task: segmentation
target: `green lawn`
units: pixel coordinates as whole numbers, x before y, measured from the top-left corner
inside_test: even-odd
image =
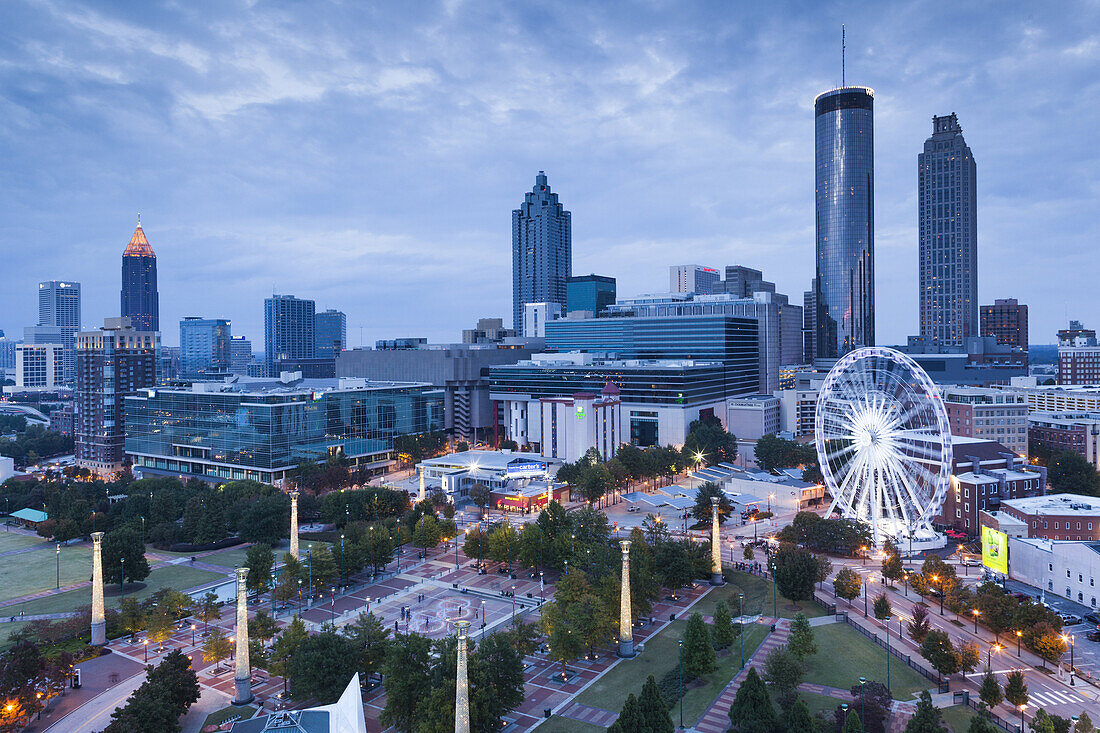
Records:
[[[216,565],[223,566],[230,569],[244,565],[248,547],[240,546],[219,551],[215,553],[198,558],[200,561]]]
[[[726,570],[724,574],[727,582],[724,586],[714,588],[696,603],[691,610],[709,616],[713,614],[713,610],[719,601],[725,600],[735,618],[738,613],[739,593],[745,593],[743,605],[745,616],[760,614],[771,616],[773,611],[773,583],[758,576],[734,570]],[[779,618],[793,618],[799,611],[809,617],[825,616],[826,610],[813,601],[802,602],[796,611],[788,600],[779,597],[777,607]]]
[[[825,713],[826,718],[831,719],[837,706],[844,702],[851,702],[851,701],[818,694],[799,691],[799,698],[808,708],[812,716],[819,712]],[[778,705],[776,705],[777,711],[779,710]]]
[[[220,725],[228,719],[236,715],[241,720],[245,720],[251,718],[256,711],[255,707],[247,705],[241,706],[235,706],[231,705],[208,715],[201,728],[202,729],[209,725]]]
[[[587,723],[560,716],[555,715],[550,718],[545,720],[537,729],[540,733],[605,733],[606,729],[600,726]]]
[[[803,681],[848,690],[861,675],[870,680],[886,683],[886,651],[843,622],[815,627],[813,632],[819,653],[807,659],[807,669]],[[892,657],[890,665],[892,695],[898,700],[909,700],[921,690],[933,687],[934,683],[910,668],[901,660]]]
[[[58,563],[59,557],[60,581],[61,586],[89,580],[91,573],[91,547],[86,545],[77,545],[62,547],[59,556],[55,551],[55,543],[39,543],[44,545],[42,549],[1,558],[0,567],[0,600],[6,600],[41,591],[55,588],[57,583]]]
[[[954,733],[965,733],[969,727],[970,721],[974,716],[975,712],[965,705],[959,705],[942,709],[943,722],[950,726]]]
[[[181,591],[220,579],[224,576],[183,565],[172,565],[154,568],[145,582],[146,587],[132,595],[142,600],[161,588],[171,587]],[[28,615],[35,614],[56,613],[73,610],[77,607],[91,603],[91,588],[87,587],[4,607],[0,611],[0,615],[18,615],[20,611]],[[105,598],[107,607],[118,607],[122,597],[117,596]]]
[[[52,547],[53,543],[46,540],[40,537],[33,537],[18,533],[6,531],[0,531],[0,552],[6,552],[21,549],[35,545],[48,545]]]
[[[653,675],[658,681],[667,673],[678,668],[678,642],[684,633],[687,621],[681,618],[667,627],[653,638],[646,640],[644,651],[634,659],[621,662],[592,684],[575,698],[576,702],[618,713],[630,692],[638,694],[649,675]],[[684,720],[693,723],[735,675],[740,665],[740,647],[735,643],[732,653],[719,659],[719,669],[708,677],[704,685],[688,689],[684,698]],[[749,658],[766,636],[767,627],[753,624],[746,627],[745,646],[745,658]],[[679,707],[675,711],[678,718]]]

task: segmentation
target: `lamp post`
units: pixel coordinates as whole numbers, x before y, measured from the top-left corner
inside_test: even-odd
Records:
[[[299,606],[299,617],[302,612],[302,582],[300,578],[297,581],[298,586]]]
[[[908,596],[907,592],[908,586],[908,573],[906,570],[903,574],[904,590],[904,594],[907,599]]]
[[[861,709],[861,722],[865,721],[865,702],[864,687],[866,682],[866,678],[864,676],[860,676],[859,679],[860,687]]]
[[[374,549],[373,536],[373,526],[370,526],[369,529],[370,544],[371,562],[371,575],[373,580],[375,576]]]
[[[841,705],[842,711],[843,721],[843,729],[844,733],[847,733],[847,712],[850,706],[846,703],[842,703]]]
[[[865,567],[866,564],[867,554],[867,549],[866,545],[861,547],[862,563]]]
[[[886,660],[887,682],[887,688],[889,693],[891,687],[890,676],[890,656],[891,658],[890,646],[889,623],[891,616],[887,616],[884,622],[886,627]]]
[[[1023,731],[1024,729],[1024,712],[1026,705],[1021,703],[1018,707],[1020,718],[1020,730]]]
[[[683,720],[683,686],[682,663],[683,640],[681,638],[678,642],[679,660],[679,691],[680,713],[680,728],[684,729]]]
[[[310,543],[307,547],[307,560],[308,580],[309,584],[307,590],[307,605],[312,599],[312,546]]]
[[[977,626],[978,618],[980,615],[980,609],[973,609],[972,612],[974,620],[974,633],[977,634]]]
[[[1063,634],[1061,637],[1064,643],[1068,643],[1071,653],[1071,672],[1074,667],[1074,638],[1072,634],[1068,635]]]
[[[120,559],[121,572],[120,581],[121,595],[124,600],[125,597],[125,572],[124,568],[125,558],[123,555]]]
[[[191,624],[190,629],[191,629],[192,637],[192,646],[196,645],[195,644],[195,636],[196,626],[195,624]]]
[[[1022,636],[1022,632],[1018,630],[1015,633],[1017,638],[1018,654],[1018,659],[1021,655],[1020,644]]]
[[[272,616],[273,618],[277,617],[276,602],[277,571],[274,567],[273,567],[271,574],[271,600]]]
[[[455,567],[456,571],[459,570],[459,553],[458,532],[454,538],[455,548]],[[541,536],[540,538],[540,545],[541,543]]]
[[[958,547],[959,563],[963,565],[963,545],[959,543]],[[964,564],[964,575],[968,576],[968,566]]]
[[[332,595],[330,607],[331,611],[331,621],[334,626],[335,618],[335,607],[336,593],[336,589],[334,586],[331,590]]]
[[[145,542],[144,538],[145,530],[145,517],[141,515],[142,529],[142,544],[144,548]]]
[[[744,645],[743,641],[744,637],[743,620],[743,601],[744,595],[743,592],[739,594],[739,622],[740,630],[739,637],[740,641],[741,669],[744,670]]]
[[[344,543],[345,535],[342,533],[340,537],[341,541],[340,547],[341,557],[340,568],[341,578],[346,581],[346,575],[345,571],[346,563],[345,547]]]
[[[56,581],[55,588],[59,590],[59,569],[60,547],[60,542],[57,542],[55,554],[56,558]]]
[[[143,640],[144,662],[147,663],[148,661],[148,639]]]
[[[944,595],[945,595],[942,584],[939,589],[940,595],[940,610],[941,616],[944,615]],[[932,578],[933,584],[939,582],[938,575],[933,575]]]

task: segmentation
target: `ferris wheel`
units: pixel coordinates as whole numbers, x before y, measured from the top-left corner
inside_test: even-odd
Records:
[[[946,498],[952,464],[951,434],[947,414],[938,389],[921,367],[905,354],[881,346],[858,349],[840,358],[825,378],[817,401],[815,421],[816,448],[826,486],[834,499],[828,513],[838,510],[845,518],[857,518],[870,523],[876,545],[887,537],[932,537],[931,522]]]

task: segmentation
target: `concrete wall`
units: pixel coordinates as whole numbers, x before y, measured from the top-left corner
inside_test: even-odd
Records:
[[[1009,537],[1009,578],[1043,589],[1048,593],[1060,596],[1096,609],[1100,596],[1100,555],[1086,543],[1073,541],[1048,541],[1025,540]]]

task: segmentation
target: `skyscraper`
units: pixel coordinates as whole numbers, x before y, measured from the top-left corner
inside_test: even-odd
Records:
[[[992,336],[996,338],[997,343],[1021,347],[1025,352],[1028,348],[1028,306],[1024,304],[1019,304],[1016,298],[1007,299],[995,299],[994,304],[980,306],[980,320],[981,336]]]
[[[347,348],[346,331],[346,315],[341,311],[330,309],[323,312],[317,313],[315,317],[315,357],[331,359],[339,356],[340,352]]]
[[[121,316],[130,318],[134,329],[138,331],[159,331],[159,297],[157,285],[157,272],[156,257],[142,229],[139,215],[138,224],[133,235],[123,254],[121,302]]]
[[[75,337],[80,327],[81,309],[80,283],[64,281],[48,281],[39,283],[39,311],[38,326],[58,329],[62,351],[61,355],[64,379],[72,381],[75,377]],[[40,343],[37,338],[33,343]]]
[[[525,201],[512,215],[513,283],[513,329],[522,329],[524,304],[535,302],[556,303],[566,309],[566,281],[571,275],[571,214],[559,203],[557,194],[550,191],[545,173],[539,170],[535,185],[525,196]]]
[[[232,336],[230,343],[230,370],[232,374],[247,375],[249,365],[252,361],[252,342],[244,336]]]
[[[231,360],[231,322],[226,319],[207,319],[191,316],[180,321],[180,376],[184,379],[197,379],[222,373],[228,373]]]
[[[874,345],[874,263],[873,90],[865,87],[843,87],[820,94],[815,100],[815,184],[816,226],[815,349],[817,359],[835,359],[858,347]]]
[[[264,357],[269,376],[276,377],[275,362],[282,360],[314,359],[316,353],[315,332],[315,300],[300,299],[290,295],[274,295],[265,300],[265,312]]]
[[[584,311],[597,315],[605,311],[607,307],[615,303],[616,297],[616,279],[612,277],[590,274],[585,276],[568,277],[566,281],[566,305],[565,312]]]
[[[966,338],[979,335],[979,308],[977,298],[976,162],[963,137],[956,114],[946,116],[933,116],[933,135],[925,141],[923,152],[918,155],[919,267],[919,324],[921,337],[928,343],[961,346]]]

